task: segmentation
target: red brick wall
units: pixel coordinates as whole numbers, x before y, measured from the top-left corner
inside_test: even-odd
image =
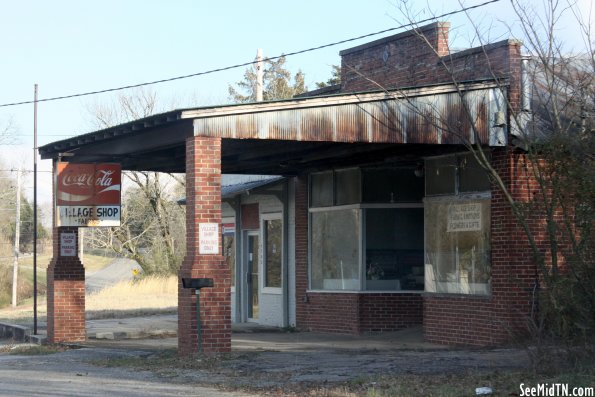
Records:
[[[260,228],[259,219],[259,206],[258,202],[253,204],[245,204],[241,205],[241,226],[242,230],[252,230]]]
[[[311,292],[307,294],[307,301],[298,303],[302,305],[305,313],[305,318],[302,322],[297,324],[298,328],[310,331],[327,332],[347,334],[357,334],[360,332],[359,303],[359,294],[350,293],[313,293]]]
[[[311,331],[353,334],[393,331],[422,324],[422,302],[421,293],[358,293],[308,292],[306,302],[301,302],[305,314],[304,319],[297,327]]]
[[[60,257],[60,232],[74,233],[78,236],[78,227],[62,227],[53,229],[53,257],[47,269],[47,334],[49,343],[68,342],[81,342],[86,340],[85,313],[85,273],[84,268],[78,256],[70,257]],[[78,251],[78,238],[77,239],[77,253]]]
[[[498,320],[498,316],[494,309],[494,300],[490,297],[447,294],[426,294],[424,298],[424,309],[423,314],[424,334],[426,341],[437,343],[459,345],[473,345],[480,346],[497,344],[505,341],[506,333]]]
[[[231,351],[231,276],[229,267],[225,265],[225,258],[220,255],[200,255],[198,229],[200,223],[221,223],[221,200],[220,196],[221,180],[220,170],[221,146],[221,138],[191,137],[186,141],[186,181],[187,213],[186,218],[187,234],[187,251],[179,273],[178,322],[178,350],[181,355],[188,355],[198,352],[196,297],[192,289],[183,289],[181,279],[186,277],[199,278],[213,278],[214,288],[203,288],[200,293],[203,353],[207,354],[227,352]],[[221,252],[221,241],[219,241],[219,252]]]
[[[520,42],[508,40],[451,54],[449,54],[448,45],[449,24],[439,22],[419,28],[417,32],[409,31],[346,50],[341,52],[342,60],[341,70],[342,92],[375,90],[410,87],[450,83],[454,81],[464,81],[508,77],[512,86],[517,86],[520,78]],[[518,104],[519,97],[515,94],[509,96],[513,104]],[[509,71],[514,71],[513,75],[509,76]]]
[[[360,313],[360,332],[380,332],[393,331],[422,324],[423,316],[423,301],[420,293],[374,293],[372,294],[361,294],[359,307]]]

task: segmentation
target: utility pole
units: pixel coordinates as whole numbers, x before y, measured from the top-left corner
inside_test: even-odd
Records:
[[[262,49],[257,49],[256,64],[256,91],[255,95],[257,103],[263,101],[263,72],[264,74],[263,68]]]
[[[33,207],[33,276],[34,292],[33,296],[34,316],[33,315],[34,325],[33,334],[37,336],[38,330],[37,291],[37,153],[37,116],[38,94],[38,85],[35,83],[34,88],[34,162],[33,174],[34,182]]]
[[[20,248],[20,212],[21,190],[21,173],[20,168],[17,172],[16,202],[16,216],[15,225],[14,248],[13,277],[12,286],[12,307],[16,309],[17,303],[17,296],[18,274],[18,264]]]
[[[82,263],[84,263],[84,234],[85,228],[79,228],[79,258]]]

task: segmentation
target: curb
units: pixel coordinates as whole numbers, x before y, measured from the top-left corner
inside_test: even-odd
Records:
[[[173,330],[158,329],[145,332],[141,331],[133,331],[111,332],[100,332],[88,333],[87,336],[88,339],[95,339],[115,340],[136,339],[159,338],[177,337],[177,331]]]
[[[15,325],[16,324],[2,323],[0,321],[0,338],[12,339],[12,340],[20,342],[27,342],[36,344],[43,345],[47,343],[47,335],[33,335],[31,329],[25,326]]]

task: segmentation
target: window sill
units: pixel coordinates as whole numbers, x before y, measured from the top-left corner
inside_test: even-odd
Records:
[[[493,295],[489,294],[472,294],[458,293],[436,292],[431,292],[425,291],[421,294],[425,297],[440,298],[470,299],[483,300],[491,300]]]
[[[330,290],[311,289],[307,290],[306,289],[306,293],[337,294],[397,294],[423,294],[426,292],[419,290],[359,290]]]

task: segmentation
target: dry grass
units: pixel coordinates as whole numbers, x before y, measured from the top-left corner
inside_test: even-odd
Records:
[[[112,286],[95,293],[87,295],[86,300],[86,312],[95,312],[107,314],[122,311],[129,313],[133,311],[143,312],[149,310],[158,310],[169,309],[177,307],[177,298],[178,280],[176,276],[168,277],[148,277],[130,282],[120,282]]]
[[[178,283],[176,275],[168,277],[148,277],[131,282],[121,282],[98,292],[86,295],[86,313],[88,319],[107,318],[116,318],[166,312],[175,312],[177,305],[177,293]],[[8,307],[0,310],[0,321],[27,322],[32,321],[33,313],[32,303],[29,299],[17,308]],[[39,298],[38,313],[41,321],[45,321],[45,317],[47,308],[44,295]]]

